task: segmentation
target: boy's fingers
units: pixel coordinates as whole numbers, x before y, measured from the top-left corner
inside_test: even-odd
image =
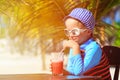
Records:
[[[50,63],[49,66],[49,70],[52,71],[52,63]],[[50,61],[51,61],[51,60],[50,59]]]

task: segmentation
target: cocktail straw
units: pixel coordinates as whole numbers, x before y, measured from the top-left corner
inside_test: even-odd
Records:
[[[58,57],[59,58],[61,58],[62,59],[64,55],[63,53],[64,49],[63,49],[59,52]]]
[[[62,53],[63,53],[64,49],[63,49],[59,52]]]

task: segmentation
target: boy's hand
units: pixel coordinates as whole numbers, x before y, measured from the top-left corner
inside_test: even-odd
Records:
[[[78,43],[72,40],[65,40],[63,44],[63,47],[64,49],[68,47],[68,48],[72,48],[74,52],[73,53],[74,55],[77,54],[81,53],[80,48]]]
[[[70,48],[74,48],[79,47],[79,44],[76,42],[72,40],[65,40],[63,43],[63,47],[65,48],[69,47]]]
[[[52,63],[50,59],[49,69],[52,73]]]

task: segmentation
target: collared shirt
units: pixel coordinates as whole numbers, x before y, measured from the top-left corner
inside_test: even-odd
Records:
[[[99,64],[102,54],[102,51],[100,46],[97,42],[92,39],[90,39],[79,47],[81,48],[80,49],[84,50],[84,56],[83,58],[81,54],[73,55],[73,51],[74,50],[70,49],[69,57],[68,58],[67,71],[71,73],[71,74],[78,75],[82,75],[82,73],[97,65],[98,64]]]

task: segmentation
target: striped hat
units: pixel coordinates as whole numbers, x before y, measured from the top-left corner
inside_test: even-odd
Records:
[[[65,17],[65,19],[69,17],[75,18],[76,19],[83,23],[87,28],[93,31],[93,29],[95,25],[95,20],[92,14],[93,13],[88,10],[83,8],[76,8],[74,9],[73,9],[69,15]]]

